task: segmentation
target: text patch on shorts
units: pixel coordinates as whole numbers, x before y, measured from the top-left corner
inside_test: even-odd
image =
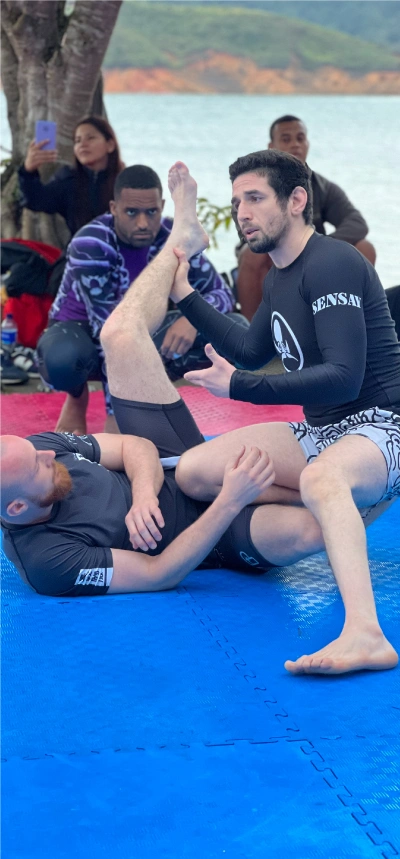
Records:
[[[94,568],[90,569],[81,569],[74,585],[81,585],[108,586],[111,581],[113,573],[113,568]]]

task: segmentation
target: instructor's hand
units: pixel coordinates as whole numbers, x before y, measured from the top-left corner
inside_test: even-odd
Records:
[[[215,396],[220,397],[229,398],[230,386],[230,381],[235,369],[231,364],[219,355],[214,349],[211,344],[207,344],[204,351],[207,356],[212,362],[213,366],[205,370],[191,371],[185,374],[184,378],[194,384],[204,387],[208,390]]]
[[[189,294],[194,291],[188,280],[188,276],[190,265],[184,252],[178,248],[174,247],[173,251],[178,261],[178,266],[175,275],[174,281],[171,289],[170,296],[171,300],[177,303],[185,298]]]
[[[156,548],[157,544],[162,538],[159,528],[163,528],[165,523],[160,509],[158,500],[156,496],[152,495],[148,498],[136,499],[124,520],[127,527],[133,549],[139,548],[143,551]]]

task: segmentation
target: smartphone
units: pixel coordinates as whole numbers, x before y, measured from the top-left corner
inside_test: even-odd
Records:
[[[50,141],[41,149],[46,150],[56,150],[56,139],[57,123],[55,122],[44,120],[37,120],[35,128],[35,142],[39,143],[45,140]]]

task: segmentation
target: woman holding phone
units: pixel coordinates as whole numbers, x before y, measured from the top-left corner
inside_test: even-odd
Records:
[[[113,188],[116,177],[124,166],[120,158],[119,148],[115,133],[107,121],[100,116],[86,116],[80,120],[74,131],[74,166],[63,165],[46,185],[41,182],[38,170],[42,165],[55,162],[58,158],[56,149],[48,149],[49,140],[34,141],[30,144],[24,164],[19,168],[19,183],[23,198],[23,204],[26,208],[51,214],[58,213],[63,216],[72,235],[83,226],[97,216],[108,211],[110,201],[113,197]]]

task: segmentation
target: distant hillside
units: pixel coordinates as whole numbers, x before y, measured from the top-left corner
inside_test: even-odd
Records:
[[[281,70],[296,67],[308,73],[328,66],[356,75],[364,75],[377,71],[396,71],[400,69],[400,58],[384,48],[327,28],[252,8],[243,8],[241,3],[217,5],[210,3],[199,5],[194,3],[134,2],[123,3],[105,60],[105,67],[109,69],[149,69],[160,68],[177,71],[192,63],[203,61],[215,55],[228,56],[251,62],[261,69]],[[324,6],[324,1],[313,5]]]
[[[286,17],[297,18],[317,24],[384,46],[394,51],[400,51],[400,3],[396,0],[316,0],[258,0],[224,0],[225,5],[239,6],[272,12]],[[197,0],[201,5],[205,5],[204,0]]]

